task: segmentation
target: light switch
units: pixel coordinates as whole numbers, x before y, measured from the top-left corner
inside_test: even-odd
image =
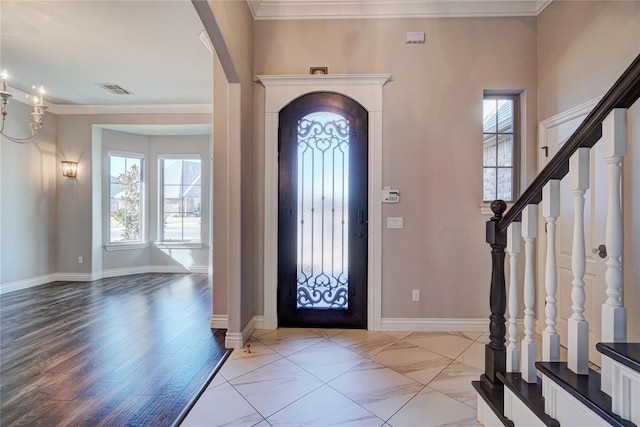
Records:
[[[402,229],[403,227],[403,217],[387,217],[387,228],[390,229]]]

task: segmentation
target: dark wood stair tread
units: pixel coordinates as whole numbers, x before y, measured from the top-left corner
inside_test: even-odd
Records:
[[[611,397],[605,393],[601,391],[601,379],[600,374],[590,369],[588,375],[578,375],[569,369],[566,362],[536,362],[536,368],[550,379],[608,423],[614,426],[636,426],[632,422],[623,419],[611,411]]]
[[[596,349],[602,354],[624,365],[637,372],[640,372],[640,343],[596,343]]]
[[[555,419],[545,413],[545,402],[542,393],[542,383],[540,378],[537,379],[537,383],[530,384],[523,380],[520,373],[498,373],[497,376],[518,398],[525,405],[546,425],[552,427],[559,427],[560,423]]]

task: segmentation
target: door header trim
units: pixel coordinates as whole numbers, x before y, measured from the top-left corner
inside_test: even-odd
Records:
[[[318,91],[338,93],[352,98],[358,102],[369,112],[382,111],[382,87],[391,80],[391,74],[365,74],[361,75],[276,75],[272,76],[260,75],[256,76],[256,82],[266,88],[265,113],[278,112],[292,101],[302,95]],[[371,90],[375,88],[380,88],[380,90]]]

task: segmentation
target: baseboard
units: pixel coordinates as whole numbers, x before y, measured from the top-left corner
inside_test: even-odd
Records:
[[[215,314],[211,316],[210,325],[211,329],[228,329],[228,315],[215,315]]]
[[[235,333],[227,331],[225,339],[225,348],[242,348],[249,339],[255,328],[254,318],[251,318],[250,320],[240,333]]]
[[[151,273],[202,273],[207,274],[209,270],[208,266],[190,266],[172,265],[170,266],[154,265],[144,266],[125,268],[102,270],[102,277],[105,278],[117,277],[129,275]]]
[[[381,323],[381,331],[438,331],[485,332],[489,331],[489,318],[382,318]]]
[[[104,270],[100,272],[90,273],[54,273],[4,284],[0,284],[0,295],[41,285],[57,281],[73,281],[84,282],[98,280],[102,278],[108,278],[124,276],[136,274],[155,273],[192,273],[209,274],[209,266],[187,266],[173,265],[171,266],[145,266]]]
[[[0,295],[11,292],[25,289],[56,281],[56,274],[48,274],[45,275],[23,280],[11,282],[4,284],[0,284]]]
[[[102,279],[102,272],[98,272],[96,273],[54,273],[54,281],[70,281],[87,282]]]
[[[228,329],[228,315],[215,315],[215,314],[211,316],[210,324],[212,329]],[[253,329],[264,329],[264,316],[253,316]]]
[[[254,330],[257,329],[265,329],[265,323],[264,316],[255,316],[253,317],[254,323]]]

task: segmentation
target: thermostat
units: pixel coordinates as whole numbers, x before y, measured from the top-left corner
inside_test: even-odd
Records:
[[[399,190],[390,188],[391,187],[385,187],[382,191],[382,203],[399,203],[400,199]]]

